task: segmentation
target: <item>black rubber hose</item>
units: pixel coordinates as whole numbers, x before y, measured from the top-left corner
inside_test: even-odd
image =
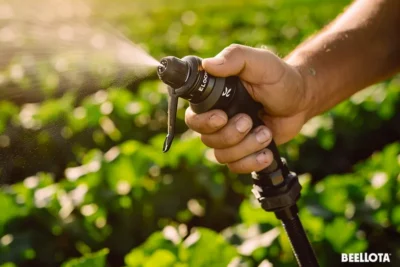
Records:
[[[298,215],[296,215],[295,217],[282,219],[282,223],[290,240],[293,251],[299,265],[303,267],[319,267],[315,254],[307,237]]]

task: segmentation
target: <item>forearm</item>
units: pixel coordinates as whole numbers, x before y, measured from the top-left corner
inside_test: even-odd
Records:
[[[310,108],[307,115],[307,119],[329,109],[361,89],[376,82],[391,76],[399,70],[400,66],[400,0],[358,0],[342,15],[316,36],[305,42],[297,48],[286,58],[286,62],[297,67],[301,73],[304,79],[306,94],[310,104]]]

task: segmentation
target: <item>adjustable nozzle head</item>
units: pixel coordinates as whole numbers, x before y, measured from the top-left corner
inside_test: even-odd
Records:
[[[168,92],[169,90],[168,116],[168,133],[163,146],[163,152],[167,152],[171,145],[174,137],[175,127],[176,114],[177,110],[178,96],[175,92],[174,88],[175,89],[179,88],[184,85],[188,77],[190,70],[188,62],[186,62],[176,57],[169,56],[161,59],[160,64],[157,71],[158,76],[165,84],[169,85]]]
[[[186,81],[189,74],[189,70],[190,70],[188,62],[182,60],[176,57],[168,56],[161,59],[160,64],[157,71],[158,77],[165,83],[175,89],[181,87]]]
[[[172,143],[174,136],[176,115],[177,111],[178,98],[181,97],[190,101],[199,99],[199,94],[202,96],[205,91],[210,92],[210,90],[204,90],[208,81],[209,76],[205,75],[205,72],[201,70],[201,59],[194,56],[189,56],[182,59],[171,56],[161,58],[160,64],[157,70],[157,74],[161,81],[168,85],[169,102],[168,105],[168,134],[165,140],[163,149],[164,153],[168,151]],[[201,87],[202,90],[196,90]],[[206,79],[202,79],[204,75]]]

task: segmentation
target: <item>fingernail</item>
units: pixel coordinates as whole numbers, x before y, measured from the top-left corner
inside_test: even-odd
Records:
[[[224,58],[222,57],[213,57],[215,58],[210,58],[204,59],[205,62],[206,60],[208,64],[217,65],[222,65],[224,62]]]
[[[211,116],[209,121],[209,125],[216,128],[221,126],[224,125],[226,121],[225,118],[219,115],[214,114],[214,115]]]
[[[256,157],[257,162],[261,164],[267,163],[268,161],[268,157],[266,151],[262,151],[264,152],[259,153]]]
[[[236,123],[236,128],[240,133],[244,133],[250,129],[251,125],[251,121],[248,119],[244,117],[240,118]]]
[[[269,140],[271,136],[270,132],[266,129],[263,129],[259,131],[256,134],[256,139],[259,143],[263,143]]]

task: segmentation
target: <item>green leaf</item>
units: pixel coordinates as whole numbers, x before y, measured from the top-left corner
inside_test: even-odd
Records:
[[[112,188],[116,189],[118,185],[118,183],[123,181],[128,183],[131,187],[133,184],[133,186],[137,185],[138,179],[137,174],[137,170],[133,164],[129,157],[121,156],[115,160],[107,165],[107,170],[108,180]]]
[[[160,249],[156,251],[151,255],[143,266],[146,267],[154,267],[152,266],[167,267],[174,266],[174,262],[175,264],[177,260],[177,257],[171,252],[167,250],[164,249]]]
[[[266,212],[261,208],[260,204],[253,204],[250,200],[246,200],[242,202],[239,212],[240,216],[244,224],[248,225],[266,223],[273,225],[278,225],[279,223],[275,216],[272,212]]]
[[[223,236],[211,230],[204,228],[199,228],[191,232],[193,233],[182,243],[174,243],[167,239],[162,232],[158,232],[151,235],[145,243],[139,247],[131,251],[125,258],[125,262],[128,266],[135,267],[144,266],[148,267],[155,266],[186,266],[197,266],[201,267],[216,266],[227,266],[232,259],[237,255],[236,249],[231,245],[226,242]]]
[[[199,235],[199,239],[193,244],[186,245],[188,246],[189,257],[188,262],[189,266],[197,266],[201,267],[216,266],[227,266],[232,259],[237,255],[236,249],[231,245],[227,243],[221,235],[211,230],[204,228],[198,228],[192,235]]]
[[[106,265],[106,257],[110,251],[106,248],[94,253],[84,255],[83,257],[77,258],[72,259],[62,264],[62,267],[105,267]]]
[[[395,208],[394,206],[392,213],[392,217],[391,219],[394,224],[398,226],[400,226],[400,206],[396,206]]]
[[[125,263],[129,266],[135,267],[144,266],[151,259],[153,254],[160,249],[163,249],[163,253],[156,257],[164,257],[170,259],[172,257],[164,252],[167,251],[176,256],[178,254],[178,250],[176,246],[169,240],[167,240],[162,232],[155,232],[147,239],[145,243],[138,247],[134,249],[128,254],[125,257]]]
[[[132,267],[136,267],[143,266],[146,260],[146,256],[144,250],[140,249],[135,249],[125,256],[125,262],[128,266]]]
[[[335,219],[332,223],[326,226],[325,231],[326,239],[332,244],[334,249],[339,253],[343,252],[344,249],[346,244],[354,237],[356,230],[356,225],[353,221],[348,221],[344,218],[339,217]]]
[[[0,134],[1,134],[5,131],[7,124],[9,120],[13,115],[17,114],[18,110],[19,110],[17,106],[9,102],[5,101],[0,101]]]
[[[0,212],[0,236],[2,236],[3,228],[6,224],[14,218],[19,216],[23,216],[25,212],[24,213],[22,208],[21,208],[16,204],[11,196],[4,193],[0,191],[0,210],[3,212]]]

